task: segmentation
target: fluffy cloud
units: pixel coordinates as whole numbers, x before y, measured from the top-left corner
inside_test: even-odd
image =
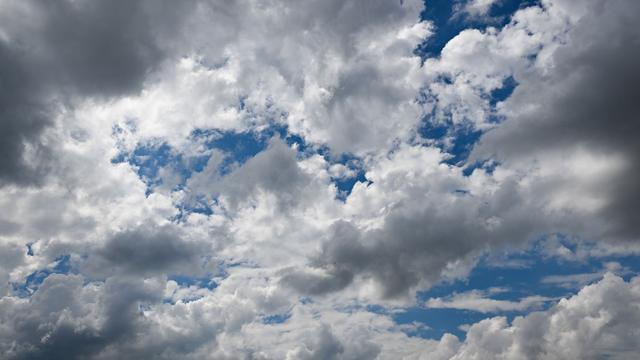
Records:
[[[1,2],[0,55],[3,96],[0,102],[0,124],[3,128],[1,142],[3,159],[0,163],[0,178],[3,183],[31,184],[40,182],[51,166],[51,139],[44,137],[43,130],[52,125],[57,114],[67,106],[73,104],[76,96],[110,97],[140,91],[146,77],[164,58],[165,53],[157,39],[158,31],[168,35],[173,31],[157,30],[162,27],[177,28],[182,15],[189,10],[189,4],[173,5],[167,3],[162,7],[156,7],[145,1],[92,2],[57,0],[52,2],[32,1],[27,2],[7,1]]]
[[[453,16],[467,16],[471,18],[478,17],[487,16],[494,4],[502,0],[469,0],[461,4],[457,4],[456,14]]]
[[[524,317],[516,317],[510,325],[504,317],[496,317],[482,321],[470,327],[465,341],[452,359],[526,359],[530,358],[553,359],[580,358],[591,359],[606,357],[617,359],[630,359],[635,357],[639,350],[635,337],[639,334],[636,325],[640,315],[638,310],[640,282],[637,277],[627,283],[614,275],[608,274],[598,283],[585,287],[575,296],[562,300],[548,311],[532,313]]]
[[[638,10],[636,2],[610,2],[591,1],[579,6],[587,11],[566,34],[566,45],[558,46],[544,61],[543,76],[524,75],[514,94],[504,104],[503,110],[507,117],[507,121],[486,135],[474,152],[473,159],[492,153],[508,167],[520,169],[529,167],[532,174],[531,186],[536,192],[549,194],[549,203],[568,212],[585,211],[596,218],[603,219],[599,235],[615,239],[638,240],[637,222],[633,218],[634,208],[638,202],[637,180],[638,176],[637,159],[640,150],[632,136],[639,111],[634,88],[624,85],[637,81],[640,75],[634,64],[638,60],[640,34],[637,28],[629,25],[633,20],[628,15]],[[573,3],[558,1],[549,4],[549,12],[562,12],[568,14],[581,14]],[[567,195],[571,200],[561,198]]]
[[[423,60],[413,50],[435,30],[419,17],[422,1],[312,1],[302,6],[294,1],[265,0],[164,2],[0,1],[0,208],[0,250],[0,351],[8,358],[116,359],[125,356],[162,359],[399,359],[630,357],[636,351],[638,278],[627,283],[613,274],[543,311],[508,321],[501,316],[470,325],[465,341],[447,333],[439,341],[407,336],[407,326],[394,323],[392,311],[415,303],[415,292],[442,282],[465,278],[483,253],[521,248],[542,235],[567,233],[576,238],[575,250],[549,240],[545,252],[569,260],[637,251],[637,145],[633,138],[637,113],[632,83],[637,77],[638,34],[631,16],[640,10],[634,2],[548,0],[518,11],[504,28],[466,29],[449,41],[438,57]],[[488,293],[474,291],[429,299],[427,306],[484,312],[529,311],[552,299],[537,295],[514,301],[496,300]],[[460,129],[484,132],[469,159],[453,164],[452,146]],[[217,147],[210,140],[226,141],[224,136],[256,135],[257,150]],[[544,284],[585,284],[600,277],[601,273],[545,278]],[[449,126],[445,139],[430,141],[418,135],[424,123]],[[465,2],[469,15],[486,15],[493,1]],[[514,94],[496,102],[493,93],[516,83]],[[348,196],[339,183],[355,183]],[[371,304],[387,307],[382,312],[368,311]],[[611,262],[608,270],[629,271]]]
[[[164,136],[177,143],[195,128],[215,128],[241,130],[271,122],[279,122],[288,125],[291,131],[303,135],[307,141],[327,145],[335,152],[365,153],[389,146],[398,138],[407,138],[423,111],[415,100],[424,78],[421,69],[421,60],[412,50],[430,33],[430,25],[418,19],[421,2],[413,0],[400,2],[376,1],[345,3],[341,1],[315,1],[302,8],[289,1],[242,1],[231,4],[204,1],[198,4],[198,13],[187,22],[185,39],[177,49],[184,57],[177,68],[167,67],[159,81],[148,87],[141,97],[124,100],[111,109],[110,113],[137,120],[138,129],[143,136]]]

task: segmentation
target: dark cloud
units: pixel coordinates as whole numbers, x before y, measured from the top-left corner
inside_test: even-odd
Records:
[[[111,346],[123,346],[135,340],[140,332],[144,331],[144,321],[139,309],[140,304],[159,302],[159,288],[144,284],[142,279],[110,278],[104,283],[95,286],[83,284],[83,278],[76,275],[63,275],[55,274],[46,278],[39,290],[26,302],[15,302],[7,301],[0,304],[2,322],[11,326],[2,330],[6,339],[12,339],[13,343],[0,342],[0,347],[4,352],[4,359],[82,359],[91,358]]]
[[[50,124],[46,112],[46,108],[39,98],[42,91],[38,86],[35,76],[37,76],[22,59],[23,55],[19,49],[13,49],[7,44],[0,40],[0,179],[0,184],[9,182],[14,183],[33,183],[41,173],[42,167],[38,164],[31,163],[25,153],[29,146],[34,153],[42,152],[41,144],[37,141],[44,128]]]
[[[43,20],[39,30],[42,38],[28,39],[39,46],[45,62],[52,65],[55,70],[54,79],[83,95],[122,95],[139,90],[148,72],[154,69],[164,58],[164,52],[156,40],[151,15],[147,9],[148,3],[143,1],[74,1],[59,0],[55,1],[37,1],[36,11],[42,14]],[[163,2],[158,6],[167,6]]]
[[[640,66],[640,29],[636,25],[635,15],[640,11],[640,4],[636,1],[618,1],[614,2],[593,2],[591,12],[570,31],[568,41],[555,52],[552,59],[554,65],[543,78],[533,78],[524,72],[517,80],[520,84],[512,96],[506,103],[507,108],[516,110],[520,115],[510,117],[505,123],[484,136],[472,155],[472,160],[494,155],[508,166],[515,166],[532,158],[561,158],[567,150],[582,148],[590,152],[613,158],[620,155],[627,164],[622,174],[610,174],[606,185],[597,191],[607,197],[609,204],[600,215],[610,225],[605,236],[617,239],[640,239],[640,223],[637,215],[640,210],[640,143],[637,138],[640,131]],[[534,111],[521,111],[530,108]]]
[[[529,240],[536,234],[536,230],[547,226],[542,218],[530,215],[519,196],[512,188],[506,187],[494,194],[493,198],[484,203],[470,196],[459,197],[455,200],[442,200],[442,204],[416,209],[415,205],[430,200],[426,197],[416,197],[414,203],[399,207],[386,217],[382,228],[363,231],[350,222],[338,221],[332,226],[328,241],[324,242],[319,253],[311,258],[310,265],[323,272],[300,272],[295,269],[283,270],[283,283],[303,293],[314,295],[320,295],[340,290],[349,285],[358,277],[373,279],[380,288],[382,297],[395,298],[409,295],[409,291],[420,284],[426,285],[436,283],[453,265],[463,275],[473,264],[473,258],[491,246],[516,246]],[[501,219],[500,224],[488,225],[492,219]]]
[[[146,77],[167,57],[167,50],[160,46],[158,35],[177,33],[180,21],[191,9],[192,2],[105,1],[33,0],[14,6],[7,5],[0,16],[0,30],[6,35],[0,39],[0,139],[0,185],[9,183],[27,185],[37,184],[47,172],[51,161],[50,146],[42,138],[43,133],[57,114],[60,105],[67,106],[77,97],[92,96],[103,98],[134,93],[140,90]]]
[[[180,233],[171,226],[157,227],[147,225],[130,230],[126,230],[116,234],[107,240],[102,248],[97,251],[101,259],[94,259],[96,263],[87,264],[95,271],[102,272],[112,270],[116,272],[124,272],[139,275],[154,273],[167,273],[173,271],[185,271],[189,273],[197,272],[200,265],[199,258],[205,251],[204,244],[182,240]]]

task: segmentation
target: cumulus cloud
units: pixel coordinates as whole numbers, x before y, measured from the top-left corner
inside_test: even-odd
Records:
[[[466,29],[453,37],[436,57],[424,59],[414,49],[437,30],[420,18],[423,1],[271,1],[26,1],[0,0],[0,206],[0,281],[0,352],[10,359],[115,359],[125,357],[160,359],[336,359],[631,358],[637,353],[638,277],[627,282],[607,271],[627,276],[633,271],[607,258],[622,253],[637,254],[638,147],[634,138],[637,110],[633,82],[637,80],[638,34],[632,16],[640,10],[634,2],[547,0],[517,11],[503,28]],[[569,234],[572,244],[548,240],[539,256],[582,261],[596,257],[607,263],[605,270],[569,276],[549,274],[542,282],[581,292],[559,301],[540,295],[505,301],[493,291],[464,291],[427,299],[426,306],[488,313],[533,311],[550,304],[551,308],[514,318],[493,317],[468,326],[466,340],[447,333],[439,340],[409,336],[411,329],[432,329],[423,324],[397,325],[392,314],[416,303],[415,293],[435,285],[467,278],[481,255],[518,249],[549,235]],[[454,149],[459,129],[479,132],[480,140],[466,160]],[[468,16],[487,16],[495,1],[465,1]],[[260,134],[248,151],[222,135]],[[447,126],[443,139],[423,139],[422,126]],[[504,264],[492,270],[534,266],[536,262]],[[513,94],[497,99],[495,93],[514,87]]]
[[[99,271],[110,269],[141,275],[157,272],[171,273],[169,272],[194,273],[202,272],[206,264],[202,259],[210,253],[203,242],[185,241],[177,230],[168,226],[153,228],[149,224],[135,229],[125,230],[114,235],[104,241],[104,245],[95,251],[99,258],[89,260],[87,266]]]
[[[43,131],[53,124],[56,115],[74,102],[75,95],[104,97],[119,96],[140,91],[145,77],[165,58],[165,51],[156,38],[158,26],[177,27],[183,13],[189,10],[187,3],[180,5],[165,4],[161,7],[156,7],[145,1],[99,2],[57,0],[53,1],[5,1],[1,4],[0,55],[3,96],[0,102],[0,125],[2,129],[2,161],[0,165],[0,177],[3,183],[26,184],[38,183],[49,169],[51,140],[43,137]]]
[[[638,28],[630,25],[633,20],[628,15],[637,11],[637,3],[627,1],[613,3],[592,1],[576,6],[572,2],[548,2],[548,12],[577,17],[584,12],[566,34],[566,43],[554,49],[538,62],[544,61],[543,76],[515,75],[519,85],[512,96],[504,103],[505,123],[485,135],[471,157],[477,159],[492,153],[507,166],[515,168],[533,167],[531,185],[537,193],[549,193],[549,203],[570,212],[587,211],[602,220],[601,235],[613,239],[638,240],[637,221],[633,220],[634,207],[638,202],[637,179],[638,149],[633,134],[639,112],[634,87],[625,85],[637,82],[639,74],[635,66],[640,48]]]
[[[497,317],[481,321],[471,326],[467,333],[467,338],[452,359],[493,359],[497,358],[518,359],[534,358],[553,359],[580,358],[593,359],[597,358],[630,359],[636,356],[639,350],[635,338],[638,332],[636,325],[640,315],[637,304],[640,300],[638,296],[638,277],[628,282],[609,273],[600,282],[583,288],[577,295],[562,300],[546,312],[535,312],[524,317],[516,317],[510,325],[504,317]]]
[[[358,183],[347,201],[348,210],[361,215],[352,221],[338,221],[333,224],[319,252],[311,256],[310,264],[314,269],[307,271],[294,271],[282,279],[302,291],[316,294],[337,291],[352,283],[357,278],[360,284],[373,282],[375,297],[392,298],[404,298],[419,286],[426,287],[443,278],[452,279],[465,276],[475,263],[474,259],[489,246],[515,245],[524,243],[534,235],[536,229],[552,226],[552,222],[543,216],[533,217],[528,212],[539,205],[529,202],[520,191],[515,181],[507,179],[499,185],[481,173],[468,177],[463,177],[459,168],[443,164],[444,154],[434,148],[402,146],[393,153],[380,158],[365,175],[373,184]]]
[[[4,356],[11,359],[81,358],[94,355],[113,343],[129,341],[139,329],[143,320],[138,308],[140,302],[155,300],[154,289],[158,284],[138,280],[112,278],[101,284],[91,284],[83,285],[83,277],[72,275],[50,275],[31,299],[4,298],[2,302],[3,341],[1,345]]]
[[[313,180],[299,165],[296,158],[296,151],[285,144],[279,139],[272,138],[267,148],[228,174],[220,175],[221,159],[215,157],[210,159],[203,171],[190,178],[188,182],[189,189],[196,194],[201,194],[213,198],[218,198],[232,209],[236,209],[239,205],[257,192],[263,191],[277,195],[280,208],[289,207],[304,201],[308,187]]]

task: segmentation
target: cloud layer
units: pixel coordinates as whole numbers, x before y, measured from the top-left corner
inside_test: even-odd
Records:
[[[640,33],[634,19],[640,8],[634,0],[546,0],[522,7],[501,23],[491,16],[502,1],[460,1],[451,6],[451,21],[469,21],[469,28],[451,36],[440,53],[429,57],[418,50],[441,30],[420,15],[430,1],[297,1],[244,0],[142,1],[0,0],[0,207],[0,311],[0,352],[8,359],[374,359],[493,359],[636,358],[640,313],[640,282],[630,269],[611,260],[603,271],[572,274],[567,270],[546,277],[529,293],[509,299],[500,288],[467,289],[421,298],[432,287],[463,283],[484,258],[538,246],[538,257],[573,264],[608,257],[633,257],[640,253],[638,220],[640,148],[635,140],[639,111],[635,86],[640,79]],[[399,324],[395,315],[411,308],[470,311],[492,317],[464,326],[466,336],[415,336],[430,329],[429,320]],[[549,286],[562,293],[541,294]]]

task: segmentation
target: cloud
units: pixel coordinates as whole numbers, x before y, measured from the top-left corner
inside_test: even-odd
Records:
[[[554,299],[537,295],[524,297],[516,301],[506,300],[498,300],[490,298],[491,292],[473,290],[442,298],[429,298],[424,305],[428,308],[442,308],[468,310],[484,313],[493,313],[511,311],[526,311],[540,307]]]
[[[116,272],[122,272],[140,275],[159,273],[167,273],[174,272],[194,274],[202,271],[206,264],[205,257],[211,256],[205,244],[192,241],[185,241],[178,230],[167,225],[159,227],[147,224],[136,228],[122,231],[115,234],[105,241],[103,246],[94,252],[100,258],[90,259],[86,265],[87,270],[91,269],[99,273],[104,272],[109,273],[108,269],[112,269]]]
[[[174,2],[128,1],[8,1],[0,1],[0,94],[0,184],[0,240],[0,352],[11,358],[117,359],[124,356],[157,359],[259,359],[538,358],[622,357],[636,352],[638,278],[628,282],[611,275],[548,308],[511,321],[497,316],[469,326],[465,341],[448,334],[437,340],[408,336],[391,313],[416,304],[415,293],[442,282],[466,278],[481,256],[523,249],[530,240],[553,234],[570,234],[581,246],[552,245],[542,250],[570,259],[586,259],[638,251],[632,241],[639,233],[635,222],[637,146],[633,140],[635,108],[633,88],[625,82],[636,77],[637,32],[630,17],[638,8],[630,2],[548,0],[517,12],[504,28],[466,29],[448,42],[439,57],[423,59],[413,50],[435,30],[420,18],[423,1],[311,1],[302,6],[297,1]],[[489,312],[534,310],[551,299],[536,296],[500,301],[489,292],[470,291],[429,299],[428,306]],[[207,143],[207,133],[278,134],[251,157],[236,159]],[[441,143],[452,144],[459,129],[480,130],[482,139],[468,160],[452,164],[452,148],[419,136],[424,121],[449,127]],[[334,179],[353,176],[349,160],[355,158],[367,181],[356,182],[349,196],[339,200]],[[184,174],[160,153],[145,153],[144,144],[166,144],[174,160],[191,166]],[[544,283],[559,285],[597,279],[580,273],[574,277],[547,277]],[[152,166],[162,186],[148,187],[143,176]],[[516,83],[514,93],[497,101],[492,94]],[[119,161],[123,153],[141,158],[138,163]],[[63,257],[73,266],[52,272]],[[483,14],[491,8],[489,2],[474,2]],[[486,159],[492,164],[470,167],[474,161]],[[18,289],[34,283],[28,295]],[[582,236],[599,242],[588,247]]]
[[[95,2],[56,0],[50,1],[3,2],[0,18],[0,59],[3,95],[0,101],[0,127],[2,127],[0,173],[0,184],[16,184],[31,185],[40,183],[52,166],[51,152],[53,139],[45,137],[44,131],[54,124],[55,118],[67,108],[76,102],[77,97],[90,96],[108,98],[139,92],[146,77],[167,56],[156,38],[159,19],[168,27],[177,27],[181,15],[190,8],[186,5],[172,5],[168,3],[154,9],[146,1],[103,1]]]
[[[260,3],[241,1],[230,4],[213,1],[201,2],[195,15],[188,19],[179,49],[184,57],[175,68],[167,67],[158,81],[151,84],[142,96],[120,102],[113,109],[124,117],[136,119],[141,135],[168,137],[172,143],[180,142],[195,128],[231,129],[240,131],[274,122],[286,125],[291,131],[304,137],[307,142],[326,146],[338,155],[344,152],[363,154],[391,145],[395,139],[409,137],[423,110],[414,99],[422,84],[421,58],[412,52],[416,45],[431,33],[429,23],[419,21],[419,12],[423,5],[422,1],[372,1],[348,3],[333,0],[312,2],[303,8],[290,1]]]
[[[204,170],[188,180],[189,189],[197,194],[201,194],[214,199],[220,197],[219,201],[226,203],[231,210],[237,209],[240,204],[253,196],[258,192],[262,191],[273,194],[277,197],[279,209],[283,209],[305,201],[301,198],[306,196],[306,188],[312,182],[312,178],[301,169],[296,158],[296,151],[288,146],[281,140],[277,138],[272,138],[267,148],[243,164],[224,176],[220,175],[221,158],[212,157]]]
[[[119,342],[125,342],[132,338],[142,325],[142,318],[137,307],[140,302],[155,300],[154,284],[150,282],[145,283],[138,280],[112,278],[103,284],[91,284],[83,285],[83,280],[80,276],[55,274],[46,278],[42,285],[30,299],[5,298],[1,305],[3,323],[9,325],[2,328],[3,340],[0,344],[3,354],[10,359],[56,359],[63,358],[76,359],[95,355],[109,345]]]
[[[19,51],[10,47],[4,41],[0,40],[0,68],[2,79],[2,91],[3,95],[0,99],[0,124],[2,131],[0,137],[0,152],[2,156],[0,163],[0,182],[5,183],[34,183],[44,170],[40,161],[42,153],[38,140],[42,132],[51,122],[46,115],[45,106],[39,102],[34,100],[42,90],[38,88],[36,81],[37,77],[30,70],[23,60],[19,58]]]
[[[545,312],[535,312],[523,317],[516,317],[510,325],[504,317],[497,317],[484,320],[472,325],[468,330],[466,340],[451,359],[460,359],[531,358],[559,359],[574,358],[596,358],[631,359],[639,350],[635,338],[638,334],[636,324],[640,319],[638,289],[638,278],[634,278],[628,283],[612,274],[607,274],[600,282],[583,288],[577,295],[563,300]]]
[[[621,263],[615,262],[610,262],[603,264],[603,270],[597,272],[562,275],[549,275],[542,278],[541,282],[545,284],[550,284],[570,289],[574,288],[578,289],[584,286],[599,280],[606,274],[609,273],[615,274],[619,276],[627,275],[632,272],[627,268],[622,267]]]
[[[515,73],[519,84],[513,95],[504,103],[505,122],[485,135],[474,150],[473,159],[492,154],[507,167],[523,169],[532,165],[532,187],[550,202],[570,212],[583,212],[591,210],[589,215],[601,220],[602,237],[620,240],[637,240],[640,229],[632,218],[639,194],[636,187],[639,171],[637,166],[640,150],[633,136],[639,112],[635,87],[626,85],[640,81],[640,73],[635,65],[640,57],[640,34],[636,27],[630,26],[633,20],[628,14],[638,11],[638,3],[631,1],[608,3],[592,1],[577,6],[564,1],[548,2],[547,11],[551,13],[563,11],[579,17],[566,35],[566,42],[546,55],[542,76]]]
[[[464,15],[470,18],[474,18],[487,16],[494,4],[502,0],[469,0],[462,4],[458,3],[457,6],[456,12],[454,16]]]
[[[309,265],[314,269],[308,272],[293,270],[282,279],[300,291],[316,294],[338,291],[353,283],[367,284],[376,287],[374,298],[405,298],[418,287],[427,287],[443,278],[464,277],[474,264],[476,257],[488,247],[524,243],[533,236],[534,229],[548,227],[547,218],[528,216],[528,205],[513,182],[506,180],[493,191],[488,189],[493,186],[490,180],[482,176],[464,178],[458,168],[443,164],[444,154],[433,148],[401,146],[393,153],[382,157],[367,171],[366,176],[373,184],[367,185],[362,183],[356,186],[347,201],[347,208],[360,216],[351,221],[340,220],[333,223],[320,251],[310,256]]]

